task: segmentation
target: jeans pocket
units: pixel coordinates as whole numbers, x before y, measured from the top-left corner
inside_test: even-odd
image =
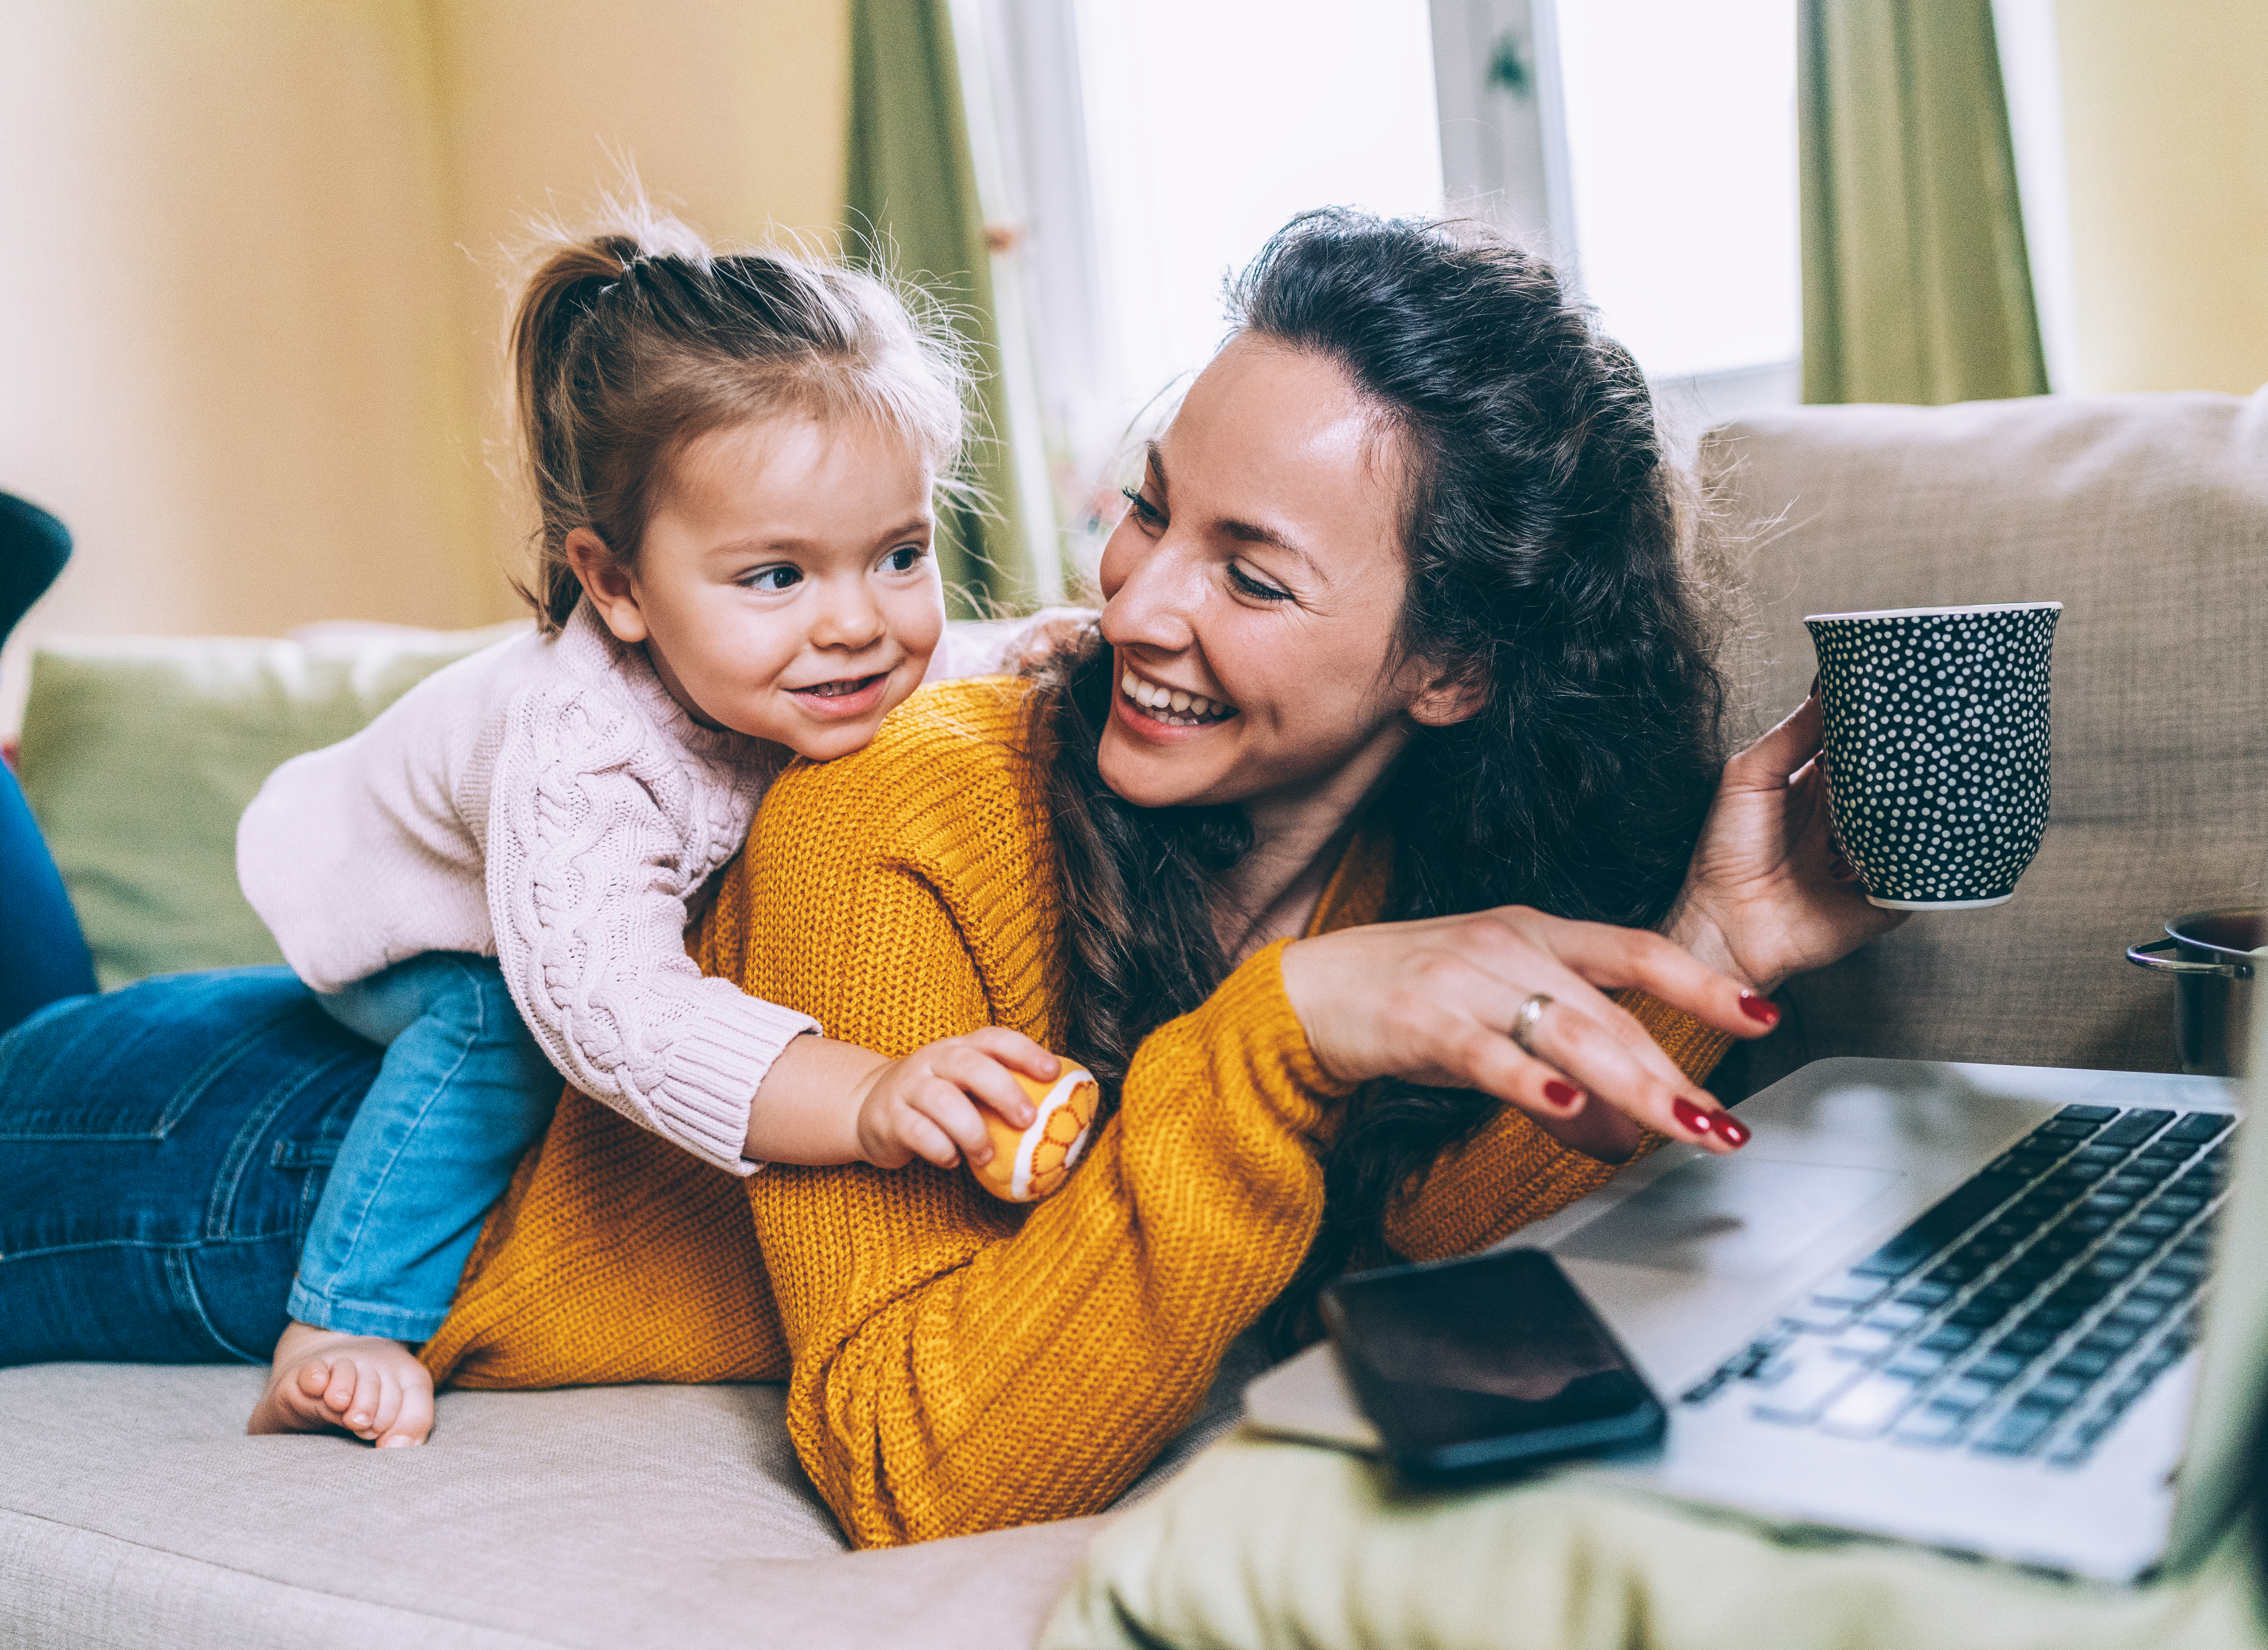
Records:
[[[310,1003],[313,995],[285,969],[232,969],[159,977],[99,996],[72,999],[34,1016],[0,1040],[0,1138],[30,1141],[161,1142],[177,1129],[196,1102],[249,1047]]]

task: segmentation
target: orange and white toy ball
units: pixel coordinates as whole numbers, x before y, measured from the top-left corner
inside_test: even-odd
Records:
[[[1057,1080],[1048,1085],[1014,1073],[1038,1113],[1032,1123],[1021,1131],[1012,1128],[987,1109],[983,1112],[995,1151],[990,1161],[972,1171],[985,1189],[1004,1200],[1017,1203],[1038,1201],[1061,1188],[1085,1149],[1100,1101],[1100,1086],[1088,1072],[1066,1063]]]

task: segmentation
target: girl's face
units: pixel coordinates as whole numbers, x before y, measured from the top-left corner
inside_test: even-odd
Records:
[[[1407,740],[1412,721],[1453,721],[1469,711],[1454,691],[1434,685],[1423,660],[1395,660],[1392,646],[1406,585],[1395,446],[1341,368],[1326,358],[1248,336],[1233,341],[1198,377],[1161,440],[1101,562],[1103,638],[1115,649],[1118,691],[1099,750],[1100,774],[1116,793],[1140,807],[1240,804],[1256,819],[1311,803],[1349,808],[1381,777]]]
[[[696,722],[763,739],[818,761],[849,754],[869,743],[883,717],[917,687],[944,630],[944,603],[932,551],[932,473],[921,456],[896,435],[863,419],[830,426],[806,418],[779,418],[729,428],[699,438],[678,455],[630,567],[612,561],[594,534],[579,529],[566,544],[587,593],[615,636],[644,647],[662,682]]]

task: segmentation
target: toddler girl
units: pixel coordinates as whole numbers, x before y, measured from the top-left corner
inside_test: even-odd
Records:
[[[511,340],[515,431],[541,511],[537,630],[437,672],[353,738],[280,767],[245,814],[239,835],[239,880],[293,968],[337,1020],[387,1049],[379,1077],[343,1138],[309,1229],[255,1433],[341,1427],[384,1445],[423,1442],[431,1422],[431,1383],[408,1348],[440,1325],[482,1220],[568,1082],[727,1173],[747,1175],[762,1161],[984,1162],[992,1150],[973,1098],[1020,1128],[1033,1115],[1011,1069],[1052,1079],[1056,1058],[1005,1029],[933,1045],[898,1062],[821,1038],[813,1020],[703,976],[683,949],[690,900],[742,844],[768,781],[794,755],[822,761],[858,750],[923,679],[946,626],[931,542],[933,490],[961,441],[962,374],[954,349],[870,275],[765,251],[714,256],[681,226],[641,211],[623,231],[554,246],[519,299]]]

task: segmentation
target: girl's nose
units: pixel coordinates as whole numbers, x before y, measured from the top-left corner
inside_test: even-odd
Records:
[[[857,650],[869,645],[882,637],[886,627],[882,610],[865,587],[864,578],[843,583],[825,580],[808,636],[813,646]]]

